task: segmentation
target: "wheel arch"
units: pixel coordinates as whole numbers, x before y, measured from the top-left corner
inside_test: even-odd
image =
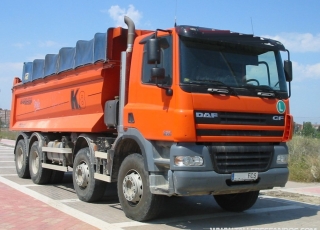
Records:
[[[118,176],[118,174],[121,164],[126,157],[134,153],[137,153],[142,155],[144,159],[144,164],[147,171],[148,166],[146,158],[146,154],[144,146],[138,138],[134,136],[124,136],[118,141],[114,150],[113,162],[112,173],[112,181],[116,181]]]
[[[80,150],[84,148],[88,147],[90,152],[90,158],[92,165],[95,161],[94,160],[94,154],[95,150],[97,150],[96,144],[94,142],[98,136],[99,135],[82,134],[80,135],[79,135],[75,143],[73,150],[73,159],[75,159],[75,157],[79,151]]]
[[[28,133],[22,132],[20,133],[19,133],[16,139],[14,151],[14,155],[15,154],[17,145],[19,141],[23,139],[25,142],[27,151],[29,148],[29,138],[31,134],[32,133]],[[28,150],[26,154],[27,154],[28,157]]]
[[[141,154],[143,156],[144,162],[145,170],[149,172],[152,171],[158,171],[155,166],[154,162],[153,155],[154,148],[152,142],[144,138],[142,134],[138,129],[134,128],[128,128],[126,132],[121,135],[123,136],[120,137],[115,141],[113,149],[114,149],[113,161],[112,172],[112,181],[116,181],[117,179],[118,171],[122,162],[124,158],[124,156],[130,155],[128,151],[124,151],[125,154],[118,154],[124,149],[123,145],[125,140],[126,141],[130,140],[131,143],[135,143],[139,148],[139,150],[141,151],[135,152]]]
[[[39,143],[39,147],[41,151],[41,148],[44,144],[45,140],[44,136],[41,133],[36,132],[32,133],[32,134],[29,139],[29,143],[27,149],[28,155],[34,142],[38,141]],[[42,156],[41,154],[41,158],[42,160]]]

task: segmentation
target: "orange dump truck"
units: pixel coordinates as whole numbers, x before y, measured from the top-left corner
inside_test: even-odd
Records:
[[[72,168],[73,184],[79,199],[88,202],[96,201],[103,196],[108,183],[116,182],[120,203],[127,217],[140,221],[155,218],[160,209],[161,200],[166,196],[211,195],[222,208],[229,211],[242,211],[251,207],[256,201],[260,190],[286,185],[288,177],[287,159],[288,155],[287,143],[292,137],[293,119],[289,111],[290,83],[292,79],[292,66],[289,53],[280,42],[265,38],[222,30],[192,26],[179,26],[166,30],[159,29],[155,31],[136,30],[133,22],[125,16],[128,29],[110,27],[106,33],[97,33],[91,41],[78,41],[75,47],[61,48],[58,54],[47,54],[45,58],[24,63],[22,78],[15,78],[12,91],[11,130],[19,130],[14,153],[17,173],[22,178],[31,178],[35,184],[59,183],[66,172]],[[281,62],[281,52],[287,52],[288,60]]]

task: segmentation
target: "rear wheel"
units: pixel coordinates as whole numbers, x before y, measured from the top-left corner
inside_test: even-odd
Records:
[[[251,192],[232,194],[218,195],[214,195],[214,197],[216,201],[220,207],[227,211],[236,212],[241,212],[250,208],[254,205],[258,197],[259,193],[259,191],[251,191]]]
[[[102,198],[104,194],[106,187],[106,182],[94,179],[94,169],[89,157],[90,153],[89,148],[82,148],[77,154],[74,161],[73,168],[73,182],[78,198],[83,201],[88,202],[93,202],[98,200]]]
[[[42,167],[41,156],[42,152],[39,147],[38,141],[35,141],[32,145],[29,155],[29,168],[30,174],[32,181],[36,184],[44,184],[49,183],[52,172],[52,170],[48,169]]]
[[[161,209],[161,205],[163,200],[162,196],[151,194],[149,186],[149,176],[147,171],[145,170],[144,165],[143,157],[139,154],[131,154],[125,158],[121,165],[118,176],[118,194],[121,205],[124,212],[127,217],[137,221],[145,221],[156,217],[159,213]]]
[[[18,141],[18,142],[15,149],[15,164],[17,173],[20,178],[30,178],[29,165],[29,163],[27,153],[26,144],[24,140],[25,139],[22,139]]]

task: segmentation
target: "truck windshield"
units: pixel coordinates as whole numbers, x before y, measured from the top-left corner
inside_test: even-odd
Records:
[[[239,95],[257,96],[256,92],[248,95],[248,91],[257,90],[261,90],[287,94],[287,89],[281,57],[279,51],[268,50],[263,48],[237,44],[233,43],[225,43],[214,41],[208,41],[196,40],[183,37],[180,37],[180,85],[192,85],[191,89],[196,89],[196,86],[202,87],[206,84],[209,88],[216,84],[219,87],[225,87],[232,88]]]

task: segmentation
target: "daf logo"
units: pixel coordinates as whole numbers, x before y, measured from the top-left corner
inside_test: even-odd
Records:
[[[196,117],[203,118],[213,118],[218,117],[218,113],[208,113],[196,112]]]
[[[273,120],[280,121],[284,119],[284,116],[273,116]]]

